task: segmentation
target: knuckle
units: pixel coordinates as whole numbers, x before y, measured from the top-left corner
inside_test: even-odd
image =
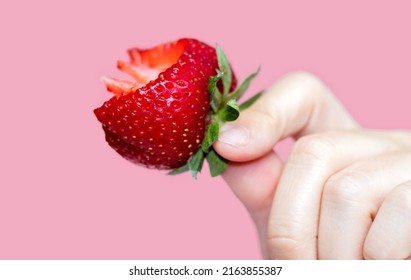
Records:
[[[323,137],[319,135],[310,135],[299,138],[295,144],[289,159],[289,163],[300,165],[326,166],[331,159],[335,145],[331,139],[327,137]]]
[[[364,188],[363,187],[370,178],[364,173],[357,171],[342,171],[331,177],[327,182],[324,189],[324,200],[335,205],[343,206],[350,205],[358,201],[361,197]]]
[[[411,181],[408,181],[398,186],[394,189],[390,195],[390,199],[393,204],[399,209],[401,209],[403,213],[409,213],[411,219]]]
[[[299,84],[305,88],[311,89],[306,92],[314,96],[323,94],[326,87],[322,80],[312,73],[305,71],[297,71],[290,73],[286,78]],[[319,96],[317,97],[321,97],[323,96]]]
[[[267,129],[272,130],[272,129],[277,127],[279,123],[279,117],[276,113],[277,111],[275,108],[275,103],[273,102],[270,107],[270,110],[268,110],[264,107],[251,107],[246,111],[243,113],[246,114],[254,115],[254,119],[256,119],[260,120],[259,125],[264,127],[260,128],[263,129]]]
[[[394,149],[402,149],[408,151],[411,149],[411,131],[397,130],[399,131],[393,131],[388,134],[388,135],[392,136],[389,139],[390,142]]]
[[[322,85],[322,82],[317,76],[310,72],[302,70],[303,71],[295,71],[288,74],[287,77],[288,78],[302,82],[305,84],[318,85]]]

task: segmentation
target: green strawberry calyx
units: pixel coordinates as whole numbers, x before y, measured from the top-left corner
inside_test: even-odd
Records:
[[[201,146],[185,165],[169,172],[168,175],[176,175],[189,170],[193,178],[197,178],[197,174],[201,171],[204,161],[207,160],[209,167],[211,176],[215,177],[223,173],[228,168],[228,161],[216,153],[212,145],[218,140],[220,127],[225,122],[235,121],[239,116],[241,111],[249,107],[261,96],[262,92],[258,93],[240,105],[236,102],[241,98],[248,88],[252,80],[257,76],[259,69],[250,75],[234,90],[230,92],[232,80],[232,73],[230,65],[226,56],[222,49],[217,44],[216,49],[219,69],[216,69],[216,75],[208,78],[208,89],[210,96],[210,103],[211,109],[209,113],[210,121],[206,128],[204,138]],[[221,80],[223,92],[220,92],[217,83]]]

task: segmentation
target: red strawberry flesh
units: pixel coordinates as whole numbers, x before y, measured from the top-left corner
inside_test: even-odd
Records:
[[[143,50],[134,48],[128,51],[130,62],[119,61],[117,66],[121,71],[125,72],[135,79],[131,82],[108,78],[103,78],[108,90],[116,94],[101,106],[93,111],[102,124],[108,144],[121,155],[132,162],[152,168],[163,169],[173,169],[184,165],[193,154],[198,150],[202,143],[207,122],[207,115],[210,109],[208,87],[208,78],[216,74],[218,66],[215,49],[195,39],[181,39],[177,41],[164,44],[151,49]]]

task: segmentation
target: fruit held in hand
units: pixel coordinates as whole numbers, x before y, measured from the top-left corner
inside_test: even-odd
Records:
[[[104,103],[101,107],[94,110],[95,115],[102,124],[108,144],[121,155],[132,162],[151,168],[162,169],[174,169],[179,168],[183,171],[190,169],[194,176],[200,170],[204,159],[212,149],[211,145],[218,136],[218,127],[221,122],[227,120],[224,116],[230,113],[231,107],[226,103],[234,101],[245,91],[250,81],[241,90],[229,91],[235,88],[236,82],[223,52],[195,39],[181,39],[174,42],[166,43],[150,49],[143,50],[134,48],[129,50],[130,62],[119,61],[117,65],[119,69],[133,77],[134,81],[127,81],[109,78],[103,78],[108,90],[115,94],[112,98]],[[209,157],[217,157],[217,161],[223,160],[214,153]],[[234,104],[234,111],[238,109],[238,105]],[[207,144],[202,143],[206,136]],[[210,131],[211,123],[214,127]]]

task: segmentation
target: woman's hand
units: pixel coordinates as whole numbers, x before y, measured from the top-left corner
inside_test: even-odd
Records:
[[[258,228],[264,257],[278,259],[404,259],[411,258],[411,131],[377,131],[363,129],[358,125],[324,84],[309,73],[299,72],[288,75],[280,80],[234,122],[226,124],[222,127],[219,140],[213,145],[218,153],[232,162],[223,176],[234,192],[248,209]],[[273,151],[276,142],[291,136],[297,141],[285,163]]]

